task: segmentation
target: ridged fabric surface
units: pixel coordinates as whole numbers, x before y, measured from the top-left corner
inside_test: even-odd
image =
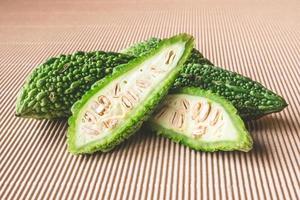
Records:
[[[178,1],[161,0],[157,1],[81,1],[1,1],[0,8],[0,199],[195,199],[300,199],[300,147],[300,113],[299,109],[300,89],[300,1],[267,0],[257,1],[248,0]],[[73,156],[67,152],[66,137],[67,124],[65,120],[53,121],[15,118],[14,113],[17,92],[32,69],[48,57],[80,50],[105,50],[118,51],[133,43],[146,39],[151,36],[165,37],[184,31],[195,36],[198,49],[217,65],[246,75],[260,82],[283,96],[290,105],[283,112],[271,115],[248,123],[248,127],[254,140],[254,149],[248,153],[232,152],[202,153],[194,151],[143,130],[114,150],[108,153],[98,153],[87,156]]]

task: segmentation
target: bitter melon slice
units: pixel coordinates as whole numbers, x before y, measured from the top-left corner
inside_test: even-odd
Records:
[[[219,150],[228,151],[232,150],[249,151],[252,147],[252,139],[245,127],[244,123],[241,118],[237,115],[237,111],[231,103],[220,96],[198,88],[190,88],[192,87],[176,90],[167,96],[166,100],[164,101],[154,115],[149,121],[149,126],[160,135],[164,136],[189,147],[193,149],[212,152]]]
[[[154,108],[166,94],[176,78],[183,64],[189,56],[194,44],[192,37],[186,34],[182,34],[162,41],[156,49],[143,56],[136,59],[116,69],[112,75],[105,78],[96,83],[71,109],[73,114],[69,119],[68,139],[69,151],[75,154],[80,153],[91,153],[97,151],[108,151],[138,130],[139,128],[152,112]]]

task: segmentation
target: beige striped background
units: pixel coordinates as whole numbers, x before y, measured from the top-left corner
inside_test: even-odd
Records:
[[[300,199],[300,147],[300,105],[299,101],[300,95],[300,1],[266,0],[215,0],[173,1],[169,0],[145,1],[123,1],[119,0],[107,1],[75,1],[71,0],[53,1],[0,1],[0,199],[164,199]],[[194,151],[142,130],[129,140],[109,153],[99,153],[88,156],[72,156],[66,150],[66,131],[67,125],[65,121],[41,121],[17,118],[13,115],[16,95],[26,76],[35,66],[51,56],[82,50],[107,50],[118,51],[134,42],[146,39],[151,36],[166,37],[181,32],[188,32],[197,38],[197,46],[210,60],[219,65],[251,77],[282,95],[289,102],[289,107],[282,112],[247,123],[255,142],[254,149],[248,153],[233,152],[203,153]]]

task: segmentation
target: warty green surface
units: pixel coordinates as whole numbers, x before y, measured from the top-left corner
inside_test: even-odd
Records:
[[[69,151],[74,154],[87,153],[92,153],[96,151],[101,151],[105,152],[110,150],[136,132],[145,120],[147,120],[155,107],[167,93],[182,68],[183,63],[187,60],[194,45],[194,39],[190,36],[186,34],[181,34],[168,39],[163,40],[158,45],[158,47],[144,55],[120,67],[116,68],[112,75],[107,76],[103,79],[95,83],[89,91],[78,101],[71,108],[73,114],[68,121],[69,125],[67,137]],[[105,137],[99,141],[94,141],[83,147],[79,148],[75,146],[76,134],[76,121],[79,116],[80,111],[89,100],[91,98],[114,80],[122,75],[138,66],[142,63],[158,54],[162,50],[170,45],[177,43],[178,42],[185,42],[185,49],[175,68],[171,71],[166,79],[158,86],[154,90],[148,98],[137,107],[135,112],[131,115],[130,119],[127,119],[122,126],[115,129],[110,135]]]
[[[95,52],[79,52],[69,55],[61,55],[55,58],[51,58],[39,66],[30,74],[18,95],[16,106],[16,116],[35,118],[38,119],[51,119],[55,118],[66,117],[71,114],[70,109],[73,104],[82,97],[83,94],[90,89],[91,85],[107,75],[112,73],[113,68],[121,64],[127,63],[134,57],[118,53],[110,52],[97,51]]]

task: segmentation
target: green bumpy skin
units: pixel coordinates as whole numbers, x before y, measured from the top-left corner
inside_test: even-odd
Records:
[[[197,50],[193,49],[192,55],[188,61],[184,65],[183,70],[174,83],[174,88],[187,87],[197,87],[211,91],[224,97],[234,105],[243,119],[255,119],[271,113],[278,112],[284,109],[287,105],[286,101],[280,96],[265,87],[261,84],[242,75],[213,65],[209,60],[205,59],[201,53]],[[152,38],[144,42],[136,44],[122,51],[123,53],[134,56],[138,56],[150,50],[161,40],[156,38]]]
[[[121,51],[121,53],[122,53],[133,56],[137,57],[142,56],[146,54],[150,51],[156,48],[161,41],[161,39],[153,37],[145,41],[134,44],[131,46]]]
[[[70,108],[76,101],[80,99],[85,92],[90,89],[91,85],[107,75],[112,73],[114,67],[129,62],[134,57],[118,53],[98,51],[96,52],[77,52],[71,55],[62,55],[50,59],[38,67],[30,74],[18,95],[16,106],[16,116],[40,119],[50,119],[71,116]]]
[[[90,90],[77,102],[71,108],[73,114],[68,121],[69,125],[67,137],[69,151],[74,154],[91,153],[98,151],[107,152],[136,132],[145,120],[147,120],[156,106],[167,93],[169,89],[173,84],[181,69],[184,62],[187,60],[194,45],[194,41],[192,37],[186,34],[182,34],[168,39],[163,40],[159,43],[157,48],[142,56],[114,70],[113,74],[108,76],[94,84]]]
[[[155,48],[156,48],[161,39],[153,37],[143,42],[142,42],[134,44],[131,46],[127,48],[122,50],[121,53],[136,57],[138,57],[143,55]],[[204,57],[197,49],[193,48],[191,55],[187,61],[185,62],[188,63],[196,63],[214,65],[208,59],[204,58]]]
[[[192,87],[188,87],[172,91],[171,93],[155,112],[148,122],[149,127],[159,135],[169,138],[174,141],[196,150],[211,152],[218,151],[228,151],[237,150],[246,152],[252,149],[252,138],[246,129],[243,121],[239,116],[234,106],[224,98],[208,91]]]

